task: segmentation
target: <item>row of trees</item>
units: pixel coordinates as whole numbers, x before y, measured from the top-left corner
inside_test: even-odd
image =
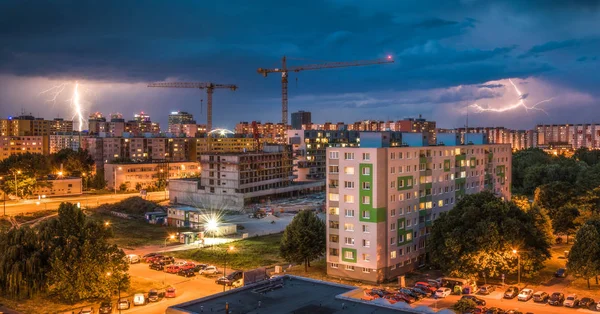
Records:
[[[492,277],[498,277],[502,274],[516,273],[519,254],[520,262],[524,275],[532,275],[543,268],[544,261],[551,257],[552,233],[551,222],[545,210],[537,206],[531,206],[527,203],[506,202],[487,191],[476,194],[467,195],[457,203],[455,207],[446,213],[442,213],[433,225],[431,233],[428,239],[428,246],[431,252],[430,259],[432,264],[451,276],[458,276],[468,278],[483,276]],[[517,251],[516,255],[513,250]]]
[[[110,297],[117,287],[124,289],[129,286],[128,265],[124,259],[125,253],[115,245],[111,245],[108,241],[113,233],[101,223],[90,219],[75,205],[70,203],[62,203],[59,208],[57,217],[45,221],[36,227],[23,226],[0,233],[0,293],[9,297],[20,299],[48,293],[66,302],[75,302],[90,298],[101,298]]]
[[[104,179],[104,174],[100,171],[93,175],[92,174],[94,162],[87,150],[74,151],[70,149],[64,149],[60,151],[46,156],[41,154],[31,153],[16,154],[8,157],[0,162],[0,173],[4,178],[0,184],[0,189],[6,193],[23,197],[31,196],[34,192],[36,188],[45,187],[50,184],[45,180],[50,175],[56,175],[61,171],[63,176],[73,176],[82,177],[85,187],[95,188],[100,189],[105,187],[106,183]]]

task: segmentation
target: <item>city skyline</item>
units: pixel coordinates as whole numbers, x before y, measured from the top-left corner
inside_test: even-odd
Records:
[[[152,81],[206,81],[240,85],[236,93],[217,92],[214,97],[214,126],[232,129],[238,121],[280,122],[281,85],[277,77],[263,78],[255,72],[258,67],[279,67],[282,55],[288,55],[290,65],[382,58],[390,54],[396,62],[391,64],[290,74],[289,111],[311,110],[315,123],[365,120],[396,120],[421,114],[444,128],[464,127],[469,107],[469,125],[527,129],[542,123],[595,123],[594,110],[599,98],[597,69],[600,61],[596,52],[600,46],[600,28],[596,27],[599,13],[597,1],[571,3],[513,2],[497,3],[466,1],[431,1],[415,4],[382,1],[366,4],[360,2],[312,1],[293,11],[284,3],[265,1],[255,7],[240,3],[203,5],[199,3],[152,3],[141,7],[134,3],[104,2],[100,5],[86,2],[28,5],[23,2],[7,1],[0,4],[4,47],[0,56],[0,115],[5,117],[23,112],[48,118],[61,117],[69,120],[74,114],[69,105],[70,92],[60,96],[54,105],[40,92],[66,82],[72,86],[77,82],[87,90],[85,113],[100,111],[106,115],[117,111],[127,117],[141,111],[149,113],[155,121],[165,125],[169,112],[179,110],[191,112],[199,123],[206,122],[206,94],[195,90],[156,90],[145,87]],[[499,109],[524,101],[530,106],[549,99],[539,107],[545,111],[527,110],[522,106],[506,112],[481,112],[475,107]],[[200,111],[200,99],[204,100],[204,108]]]

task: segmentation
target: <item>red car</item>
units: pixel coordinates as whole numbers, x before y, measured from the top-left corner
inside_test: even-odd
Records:
[[[430,291],[433,293],[435,293],[437,289],[437,288],[430,285],[429,283],[425,282],[417,282],[415,285],[415,287],[420,288],[426,291]]]
[[[168,289],[167,287],[165,294],[165,298],[172,298],[176,297],[176,292],[175,288],[169,287]]]
[[[165,270],[168,273],[178,273],[181,268],[182,267],[174,265],[170,265],[166,267]]]
[[[148,257],[145,260],[146,263],[151,263],[149,264],[160,261],[163,257],[162,255],[156,255]]]
[[[193,269],[195,268],[195,264],[191,263],[188,263],[182,266],[179,266],[179,270],[184,270]]]

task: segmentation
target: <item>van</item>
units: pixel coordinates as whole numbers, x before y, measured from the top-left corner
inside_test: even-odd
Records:
[[[134,306],[146,305],[147,301],[144,294],[142,293],[138,293],[134,295],[133,302]]]
[[[126,255],[125,259],[129,264],[140,263],[141,261],[141,259],[139,255],[133,254],[128,254],[130,255]]]

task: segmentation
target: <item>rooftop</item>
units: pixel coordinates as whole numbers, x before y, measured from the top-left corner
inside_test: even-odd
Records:
[[[348,314],[371,313],[415,313],[376,305],[341,296],[346,293],[356,289],[356,287],[342,285],[321,281],[300,277],[286,275],[282,278],[283,286],[269,291],[256,291],[269,283],[257,284],[232,290],[170,307],[164,313],[200,313],[204,312],[217,313],[225,313],[226,302],[229,306],[229,313],[284,313],[329,314],[341,312]]]

